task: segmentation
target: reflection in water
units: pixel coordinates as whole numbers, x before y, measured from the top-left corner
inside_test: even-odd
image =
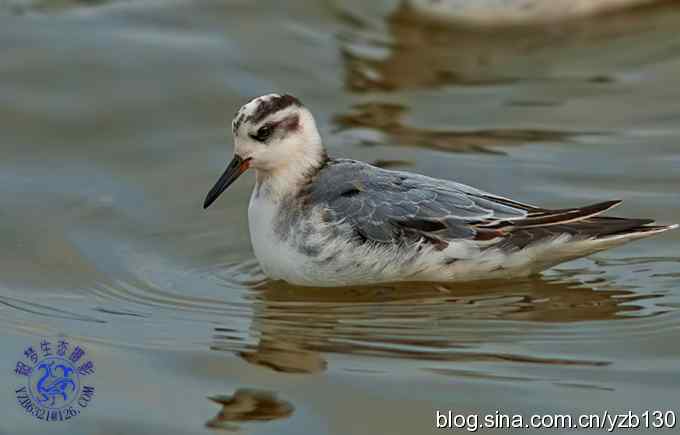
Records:
[[[239,356],[249,363],[269,368],[277,372],[290,373],[304,373],[309,374],[321,372],[325,370],[327,366],[327,362],[317,350],[308,350],[304,346],[300,346],[296,339],[290,340],[286,337],[263,335],[255,350],[240,352]],[[216,329],[217,334],[223,332],[217,327]],[[219,335],[214,338],[221,338]]]
[[[292,415],[294,408],[292,404],[288,402],[277,398],[275,394],[268,391],[245,389],[239,389],[231,396],[221,396],[209,397],[209,399],[221,405],[222,408],[215,417],[207,422],[206,426],[210,428],[237,431],[240,427],[231,423],[238,422],[269,421],[273,420],[284,419]]]
[[[557,131],[528,129],[493,129],[462,131],[437,131],[404,125],[401,119],[406,110],[404,106],[398,104],[382,103],[367,103],[355,106],[353,113],[336,116],[335,121],[341,130],[348,129],[366,128],[375,129],[387,135],[384,142],[392,145],[415,146],[451,152],[475,152],[499,154],[505,153],[493,147],[515,145],[537,142],[564,141],[570,137],[570,133]]]
[[[528,335],[537,334],[544,340],[579,340],[577,336],[562,329],[549,327],[550,323],[561,323],[618,319],[624,313],[633,313],[642,309],[634,302],[653,297],[640,295],[627,290],[591,287],[572,281],[567,273],[560,279],[535,278],[517,281],[494,281],[455,285],[423,283],[329,289],[295,287],[279,282],[264,282],[256,291],[259,302],[255,309],[252,335],[259,337],[259,342],[250,349],[239,353],[246,361],[278,371],[293,373],[316,373],[325,370],[327,363],[322,353],[337,353],[413,359],[428,361],[464,362],[468,361],[599,366],[608,365],[608,361],[590,361],[545,357],[490,350],[493,343],[525,340]],[[226,351],[238,351],[241,343],[231,339],[227,328],[216,328],[212,349]]]
[[[563,64],[577,64],[582,58],[607,60],[602,65],[630,64],[634,61],[666,58],[676,39],[677,19],[680,9],[676,3],[549,25],[498,29],[488,29],[460,26],[447,22],[438,21],[435,17],[419,14],[404,2],[387,19],[390,43],[383,42],[384,37],[369,34],[357,24],[363,21],[360,17],[347,19],[348,11],[338,13],[354,31],[342,36],[346,87],[353,92],[380,91],[392,91],[400,89],[429,88],[458,84],[467,85],[505,84],[534,79],[555,79],[557,74],[564,75]],[[571,81],[611,82],[620,69],[608,70],[594,74],[591,67],[582,75],[572,67],[574,73],[560,78]],[[660,44],[637,46],[624,38],[647,36],[651,33],[659,34]],[[617,41],[625,42],[628,49],[613,52],[610,45]],[[536,104],[563,104],[558,101],[537,101]]]

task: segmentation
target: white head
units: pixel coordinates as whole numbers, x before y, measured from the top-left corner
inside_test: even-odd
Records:
[[[289,95],[268,94],[253,99],[238,110],[232,122],[232,129],[234,140],[234,157],[224,173],[208,194],[204,203],[204,208],[208,207],[220,194],[244,172],[251,167],[257,171],[258,182],[268,181],[274,184],[284,185],[293,183],[311,167],[317,166],[325,157],[323,145],[313,117],[310,111],[303,106],[297,98]]]

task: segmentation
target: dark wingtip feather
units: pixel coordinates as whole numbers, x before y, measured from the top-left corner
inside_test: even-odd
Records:
[[[654,219],[636,219],[614,218],[596,218],[592,221],[600,221],[599,224],[605,224],[602,231],[595,238],[607,238],[615,236],[621,236],[628,235],[632,236],[639,235],[651,235],[678,228],[678,224],[666,225],[653,225]],[[614,223],[614,220],[619,221]],[[604,230],[605,227],[609,230]]]
[[[655,233],[659,233],[679,228],[677,224],[673,224],[671,225],[650,225],[642,226],[633,229],[629,231],[625,232],[625,234],[632,234]]]
[[[620,204],[622,200],[612,200],[577,208],[550,210],[541,210],[537,212],[529,214],[526,218],[504,221],[488,225],[482,225],[482,227],[493,228],[500,228],[509,226],[515,228],[523,228],[549,226],[583,221],[598,215]]]

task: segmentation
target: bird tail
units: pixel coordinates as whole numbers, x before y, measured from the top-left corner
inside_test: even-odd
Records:
[[[654,219],[645,219],[610,217],[602,217],[597,215],[619,204],[621,201],[609,201],[581,208],[557,210],[542,210],[537,213],[532,213],[524,219],[514,221],[503,229],[506,235],[502,243],[508,247],[520,249],[545,241],[560,239],[566,240],[564,245],[573,245],[571,251],[581,253],[575,257],[583,256],[631,241],[651,236],[677,228],[679,225],[655,225]]]
[[[654,225],[654,220],[650,219],[632,219],[608,217],[599,217],[591,219],[593,223],[587,222],[582,222],[584,226],[590,224],[594,226],[590,230],[596,240],[609,241],[618,241],[625,242],[655,235],[667,231],[678,228],[678,224],[666,225]]]

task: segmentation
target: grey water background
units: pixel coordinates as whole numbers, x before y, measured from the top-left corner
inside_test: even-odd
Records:
[[[456,180],[531,203],[558,208],[617,198],[626,201],[614,214],[654,218],[663,223],[680,223],[680,8],[676,3],[558,24],[502,29],[481,29],[433,21],[397,1],[247,1],[243,0],[0,1],[0,434],[199,434],[222,430],[259,434],[433,434],[435,409],[467,413],[589,413],[671,408],[680,414],[680,230],[563,265],[533,279],[451,286],[426,284],[339,289],[303,289],[265,280],[250,249],[246,212],[253,174],[246,175],[206,213],[201,202],[231,156],[230,117],[250,97],[273,91],[294,93],[313,110],[330,153]],[[78,418],[64,423],[44,423],[25,414],[16,403],[14,367],[25,346],[60,335],[84,345],[96,365],[94,402]]]

